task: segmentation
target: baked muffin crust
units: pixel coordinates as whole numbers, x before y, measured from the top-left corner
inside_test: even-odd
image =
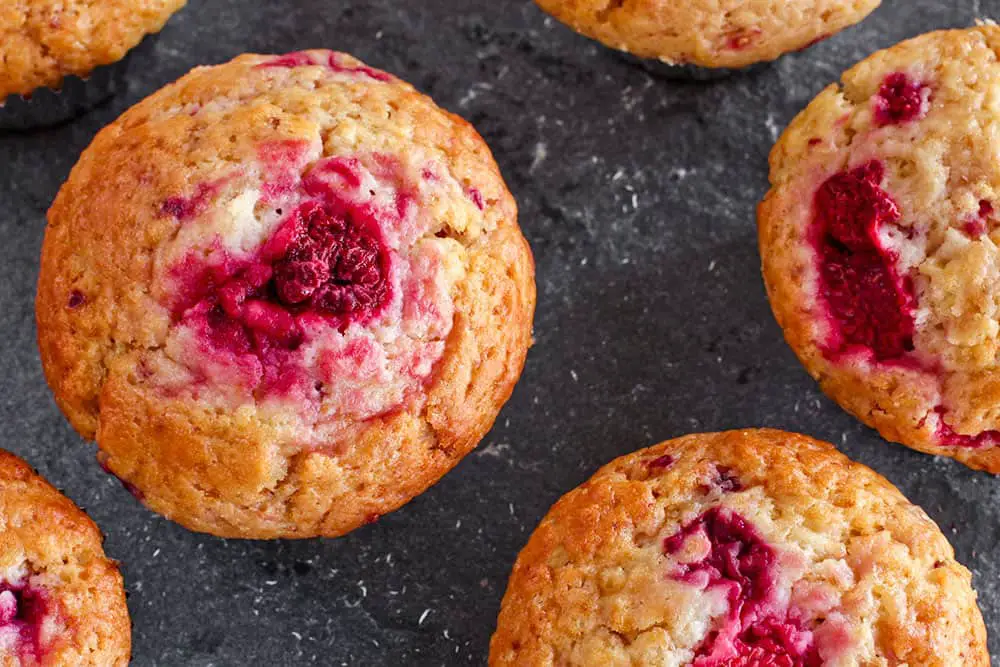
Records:
[[[115,563],[105,557],[102,547],[103,538],[97,526],[69,500],[36,474],[26,463],[10,453],[0,450],[0,663],[6,667],[26,667],[38,665],[123,666],[129,664],[131,631],[122,578]]]
[[[758,217],[764,276],[775,315],[791,347],[828,395],[885,437],[922,451],[953,457],[973,467],[1000,473],[1000,376],[997,372],[997,352],[1000,347],[1000,264],[995,207],[1000,204],[1000,172],[994,159],[1000,118],[995,101],[1000,91],[1000,28],[985,25],[970,29],[930,33],[875,54],[846,72],[841,84],[828,87],[790,125],[771,153],[771,189],[760,207]]]
[[[147,506],[193,529],[231,537],[337,536],[394,509],[433,483],[480,441],[513,389],[529,344],[535,294],[531,253],[516,223],[516,207],[485,144],[473,128],[403,82],[341,53],[311,51],[280,56],[245,55],[218,67],[200,68],[137,105],[100,133],[84,154],[50,210],[37,301],[40,349],[48,380],[62,409],[80,434],[98,441],[104,466],[134,487]]]
[[[734,68],[775,59],[785,53],[804,48],[862,20],[880,4],[880,0],[683,0],[536,0],[540,7],[577,31],[609,46],[645,58],[656,58],[671,64],[691,64],[712,68],[723,67]]]
[[[776,665],[799,667],[842,665],[988,666],[989,662],[984,625],[970,582],[971,574],[954,560],[952,548],[934,523],[879,475],[839,454],[831,445],[799,435],[772,430],[747,430],[685,436],[617,459],[558,501],[535,530],[514,566],[491,645],[490,665],[720,666],[725,665]]]
[[[184,6],[186,0],[6,0],[0,7],[0,103],[11,94],[28,95],[39,87],[58,88],[66,75],[86,77],[94,68],[118,61],[146,35],[159,32],[170,16]]]

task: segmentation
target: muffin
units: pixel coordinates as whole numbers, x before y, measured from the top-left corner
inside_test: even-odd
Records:
[[[94,2],[90,0],[4,0],[0,12],[0,129],[16,129],[59,122],[98,103],[123,86],[124,67],[104,67],[118,62],[147,35],[159,32],[170,16],[184,5],[186,0],[116,0],[112,2]],[[64,89],[57,95],[54,91]]]
[[[774,312],[791,347],[828,395],[886,438],[925,452],[953,457],[973,467],[1000,473],[1000,249],[1000,215],[1000,167],[992,155],[1000,145],[1000,70],[994,50],[1000,47],[1000,28],[986,25],[971,29],[930,33],[879,52],[847,71],[842,84],[829,86],[792,122],[771,153],[770,191],[759,208],[759,233],[764,276]]]
[[[65,665],[102,667],[127,665],[130,657],[131,631],[122,578],[115,563],[104,556],[100,530],[79,508],[40,477],[24,461],[0,449],[0,631],[0,664],[9,667],[44,665],[59,666]]]
[[[689,64],[707,68],[737,68],[775,59],[785,53],[802,49],[859,22],[879,6],[880,0],[752,0],[586,0],[535,0],[540,7],[578,32],[601,42],[607,46],[644,58],[655,58],[674,65]]]
[[[816,667],[823,665],[898,665],[986,667],[989,663],[984,624],[967,570],[955,561],[952,548],[934,523],[881,476],[839,454],[832,446],[804,436],[773,430],[749,430],[682,437],[617,459],[556,503],[535,531],[514,566],[491,645],[489,664],[493,667],[557,665],[733,667],[737,666]]]
[[[192,529],[222,536],[265,538],[341,535],[396,508],[435,482],[479,442],[512,392],[529,347],[535,296],[533,260],[516,221],[516,206],[485,143],[468,123],[440,109],[408,84],[341,53],[311,51],[278,56],[244,55],[217,67],[199,68],[141,102],[100,133],[76,165],[49,212],[36,301],[40,351],[46,375],[59,405],[79,433],[98,442],[102,465],[125,482],[148,507]]]

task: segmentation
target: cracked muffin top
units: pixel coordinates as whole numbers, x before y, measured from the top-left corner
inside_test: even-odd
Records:
[[[0,7],[0,103],[11,94],[27,95],[39,87],[58,88],[67,74],[85,77],[96,67],[118,61],[145,36],[159,31],[171,15],[184,6],[186,0],[5,0]]]
[[[122,579],[115,563],[104,556],[100,530],[81,510],[40,477],[24,461],[0,449],[0,665],[7,667],[32,667],[44,665],[126,666],[130,657],[131,631]]]
[[[617,459],[556,503],[532,535],[514,567],[491,644],[490,666],[550,666],[793,667],[906,665],[986,667],[989,663],[984,624],[967,570],[955,561],[951,546],[934,523],[881,476],[841,455],[830,445],[799,435],[769,429],[685,436]]]
[[[760,249],[772,307],[792,348],[829,396],[885,437],[926,452],[954,457],[974,467],[1000,473],[1000,214],[1000,167],[994,157],[1000,149],[1000,27],[981,27],[927,34],[871,56],[844,74],[842,83],[829,86],[790,125],[771,154],[771,189],[759,210]]]
[[[540,7],[575,30],[608,46],[645,58],[656,58],[670,64],[690,64],[706,67],[743,67],[754,63],[773,60],[785,53],[805,48],[862,20],[880,5],[880,0],[691,0],[535,0]]]
[[[45,372],[59,404],[80,434],[98,441],[101,462],[151,508],[193,529],[228,536],[258,537],[339,535],[394,509],[430,485],[480,441],[513,389],[529,344],[535,294],[532,257],[516,221],[516,207],[484,142],[469,124],[440,109],[406,83],[343,54],[313,50],[281,56],[244,55],[222,66],[198,69],[137,105],[100,133],[85,152],[49,212],[37,301],[39,341]]]

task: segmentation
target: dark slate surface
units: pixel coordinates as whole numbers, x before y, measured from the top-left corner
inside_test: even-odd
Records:
[[[885,442],[823,397],[787,348],[771,316],[759,276],[753,208],[766,189],[766,154],[782,127],[824,86],[869,52],[933,28],[969,25],[976,16],[1000,15],[1000,0],[890,0],[866,22],[802,54],[726,78],[703,83],[666,79],[567,30],[524,0],[318,1],[191,0],[132,74],[130,91],[70,124],[42,132],[0,137],[0,324],[6,342],[0,352],[0,445],[22,455],[89,512],[107,533],[106,551],[123,562],[134,626],[134,665],[483,665],[509,568],[534,525],[555,500],[615,456],[690,431],[764,425],[800,431],[838,443],[846,453],[883,473],[939,522],[974,575],[996,655],[1000,652],[1000,573],[993,557],[1000,532],[1000,481]],[[131,104],[198,64],[218,63],[245,51],[280,52],[308,47],[343,49],[403,77],[473,122],[492,147],[521,209],[521,222],[536,255],[539,293],[535,347],[513,398],[482,445],[437,486],[402,510],[341,540],[286,542],[227,541],[191,533],[147,512],[95,464],[93,446],[80,441],[59,414],[44,383],[34,344],[33,292],[46,209],[79,153],[98,130]]]

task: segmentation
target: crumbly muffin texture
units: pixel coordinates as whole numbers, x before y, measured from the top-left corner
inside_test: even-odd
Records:
[[[11,454],[0,450],[0,666],[23,667],[68,665],[123,666],[129,664],[131,632],[122,579],[115,563],[106,558],[102,549],[102,536],[96,525],[70,501],[37,475],[27,464]]]
[[[1000,474],[1000,218],[1000,167],[994,157],[1000,149],[1000,27],[985,25],[976,28],[927,34],[878,53],[846,72],[841,83],[824,90],[785,132],[771,154],[771,189],[759,210],[760,244],[765,278],[773,308],[792,348],[828,394],[887,438],[927,452],[954,457],[972,466]]]
[[[805,48],[862,20],[880,4],[880,0],[681,0],[536,0],[540,7],[577,31],[609,46],[644,58],[656,58],[671,64],[691,64],[707,67],[743,67],[754,63],[773,60],[785,53]]]
[[[184,6],[186,0],[5,0],[0,6],[0,103],[12,94],[28,95],[39,87],[58,88],[66,75],[86,76],[97,67],[118,61],[146,35],[158,32],[172,14]]]
[[[338,535],[397,507],[438,479],[479,441],[512,391],[528,349],[535,294],[531,253],[516,224],[516,207],[484,142],[469,125],[399,80],[341,53],[312,51],[279,56],[246,55],[220,67],[200,68],[136,106],[94,139],[50,210],[37,303],[40,348],[46,373],[60,405],[79,432],[98,441],[103,466],[124,480],[148,506],[194,529],[235,537]]]
[[[593,478],[558,501],[535,531],[514,566],[491,645],[489,665],[550,666],[560,665],[737,667],[754,665],[779,667],[920,665],[926,667],[989,665],[984,626],[968,571],[954,560],[953,550],[935,524],[879,475],[839,454],[831,445],[798,435],[768,429],[686,436],[625,456],[602,468]]]

